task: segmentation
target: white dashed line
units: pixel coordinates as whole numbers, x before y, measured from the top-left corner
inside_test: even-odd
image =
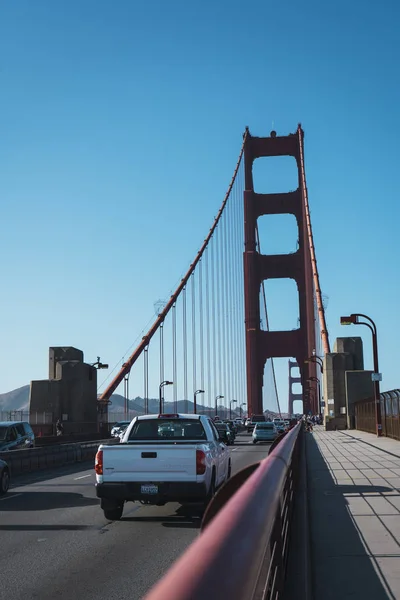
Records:
[[[89,475],[85,475],[75,478],[73,479],[75,480],[79,480],[84,478],[91,477],[92,474],[87,474]]]

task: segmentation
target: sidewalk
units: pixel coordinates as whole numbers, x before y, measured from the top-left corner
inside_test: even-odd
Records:
[[[387,439],[377,438],[373,435],[357,431],[335,431],[327,432],[317,426],[312,433],[306,435],[307,470],[311,550],[312,556],[314,600],[339,600],[349,598],[353,600],[400,600],[400,442]]]

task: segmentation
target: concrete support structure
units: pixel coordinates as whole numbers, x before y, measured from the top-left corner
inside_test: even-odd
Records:
[[[373,397],[374,393],[374,385],[372,379],[372,375],[373,371],[359,371],[356,370],[352,371],[347,371],[345,374],[346,402],[346,413],[347,429],[355,429],[355,402]]]
[[[327,354],[324,359],[324,372],[325,408],[324,414],[327,429],[345,429],[354,427],[354,402],[373,396],[374,390],[370,371],[364,371],[363,346],[361,337],[337,338],[334,347],[334,352]]]
[[[267,359],[277,357],[294,357],[300,369],[303,391],[305,388],[307,379],[316,375],[316,365],[312,363],[306,364],[305,360],[316,350],[313,276],[307,230],[304,195],[305,185],[301,167],[303,132],[300,127],[295,134],[279,137],[272,131],[270,137],[261,138],[252,136],[248,132],[244,152],[245,160],[244,223],[245,231],[244,274],[247,384],[248,414],[261,414],[263,410],[262,396],[264,367]],[[291,331],[262,331],[260,325],[260,289],[262,281],[271,278],[290,278],[296,281],[299,294],[300,327]],[[297,220],[299,246],[297,251],[291,254],[279,255],[261,255],[257,250],[257,221],[260,216],[274,214],[293,214]],[[253,175],[253,163],[258,157],[291,156],[297,161],[299,188],[288,193],[262,194],[254,192]],[[314,407],[308,399],[303,408],[303,412],[317,412],[316,400],[312,400]]]
[[[51,414],[55,424],[58,418],[63,421],[65,433],[93,432],[97,431],[97,368],[83,362],[83,352],[73,347],[50,347],[49,352],[49,380],[31,381],[30,390],[30,414],[45,413]]]

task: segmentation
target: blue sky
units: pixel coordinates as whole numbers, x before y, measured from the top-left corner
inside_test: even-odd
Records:
[[[97,355],[114,366],[152,318],[154,301],[167,296],[186,269],[209,228],[232,175],[245,125],[256,135],[268,135],[273,125],[280,135],[292,132],[300,121],[305,129],[305,155],[312,220],[323,291],[329,298],[327,317],[331,340],[342,334],[364,336],[366,368],[372,366],[368,329],[339,327],[340,314],[362,311],[377,319],[384,390],[400,386],[396,360],[399,353],[399,221],[398,182],[400,113],[398,2],[388,0],[379,4],[338,0],[334,4],[254,1],[151,2],[84,0],[57,3],[50,0],[21,0],[17,3],[2,3],[0,21],[0,189],[2,212],[1,258],[1,393],[47,376],[47,346],[68,344],[83,348],[87,361],[95,360]],[[295,302],[285,286],[268,285],[271,317],[278,323],[296,321]],[[284,219],[265,225],[263,244],[273,251],[293,242],[293,231]],[[286,402],[287,365],[279,365],[278,378]],[[281,185],[290,177],[290,166],[281,165],[271,175],[282,174]]]

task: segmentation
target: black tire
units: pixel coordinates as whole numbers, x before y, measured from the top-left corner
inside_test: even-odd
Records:
[[[215,484],[215,471],[213,471],[212,476],[210,487],[206,498],[204,501],[202,509],[205,510],[214,497],[216,491]]]
[[[2,473],[0,479],[0,495],[2,495],[6,494],[9,488],[10,480],[9,472],[7,468],[5,468]]]
[[[257,442],[258,441],[253,439],[253,444],[256,444]]]
[[[113,508],[104,509],[104,515],[107,520],[113,521],[117,521],[121,519],[123,512],[123,505]]]
[[[228,468],[227,479],[228,481],[231,477],[231,461],[229,461]]]

